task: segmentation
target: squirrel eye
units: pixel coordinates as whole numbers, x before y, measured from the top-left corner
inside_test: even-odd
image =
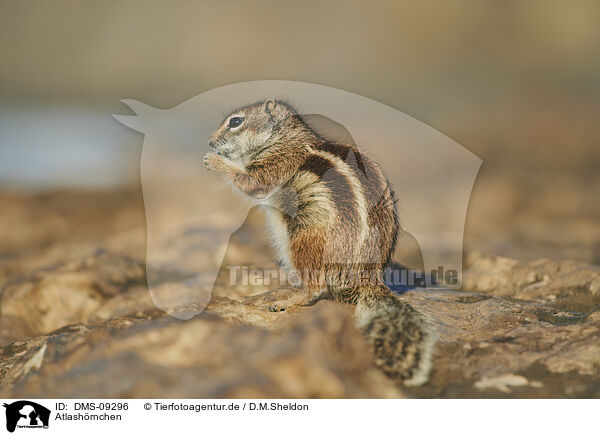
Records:
[[[240,126],[242,123],[244,119],[245,118],[239,117],[234,117],[230,119],[229,124],[228,124],[230,128],[234,128]]]

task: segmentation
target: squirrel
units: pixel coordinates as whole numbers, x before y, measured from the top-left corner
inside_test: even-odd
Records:
[[[424,384],[428,379],[436,334],[424,316],[390,290],[383,281],[382,270],[391,264],[400,226],[393,188],[378,164],[361,152],[356,146],[329,140],[312,129],[291,105],[284,101],[270,99],[239,108],[230,113],[210,137],[208,143],[215,151],[204,156],[205,167],[223,174],[228,181],[250,201],[261,206],[265,213],[268,231],[279,263],[289,270],[304,273],[301,286],[305,288],[287,301],[274,303],[270,311],[280,311],[294,305],[311,305],[324,298],[355,305],[356,324],[371,344],[375,363],[388,377],[410,386]]]

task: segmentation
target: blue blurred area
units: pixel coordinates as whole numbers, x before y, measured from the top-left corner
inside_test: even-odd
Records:
[[[140,135],[124,127],[111,116],[111,108],[100,105],[62,105],[10,104],[5,102],[0,105],[0,188],[16,188],[42,190],[66,187],[76,188],[83,187],[109,187],[132,183],[137,180],[139,156],[142,142]]]

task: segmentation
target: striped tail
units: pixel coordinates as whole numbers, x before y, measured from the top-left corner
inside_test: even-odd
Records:
[[[368,339],[372,346],[376,365],[390,378],[401,381],[408,386],[418,386],[428,381],[431,365],[431,361],[436,339],[436,334],[432,326],[428,324],[423,315],[402,300],[382,284],[376,287],[361,290],[356,310],[356,314],[358,325]]]

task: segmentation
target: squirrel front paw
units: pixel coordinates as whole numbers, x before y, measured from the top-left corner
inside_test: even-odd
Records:
[[[216,153],[212,152],[207,154],[206,154],[204,158],[204,165],[207,169],[212,170],[219,170],[219,169],[222,165],[223,161],[223,157]]]

